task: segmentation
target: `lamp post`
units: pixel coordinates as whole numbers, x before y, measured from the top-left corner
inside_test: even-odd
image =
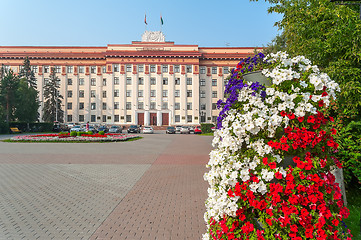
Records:
[[[360,21],[361,19],[361,1],[359,0],[344,0],[346,1],[342,0],[330,0],[330,2],[335,2],[336,5],[359,5],[360,7]]]

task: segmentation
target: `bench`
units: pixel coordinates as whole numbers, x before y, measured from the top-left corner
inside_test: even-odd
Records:
[[[11,132],[14,133],[21,133],[21,129],[20,131],[17,127],[14,127],[10,128]]]

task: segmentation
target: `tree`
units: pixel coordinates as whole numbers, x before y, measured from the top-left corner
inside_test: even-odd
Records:
[[[23,66],[21,68],[19,74],[19,78],[25,78],[29,86],[35,89],[37,88],[37,85],[35,75],[32,69],[31,68],[30,61],[28,57],[27,56],[24,60]]]
[[[279,51],[286,51],[286,39],[284,35],[285,34],[282,34],[278,35],[264,48],[263,53],[266,55],[270,53],[275,53]]]
[[[15,110],[14,115],[17,120],[17,121],[24,122],[34,122],[38,120],[38,107],[39,109],[38,93],[35,89],[29,86],[28,83],[25,78],[20,78],[18,87],[16,91],[16,95]]]
[[[45,99],[43,112],[44,110],[43,120],[47,122],[52,122],[56,121],[63,122],[63,112],[61,108],[61,105],[63,97],[59,93],[59,79],[56,75],[55,68],[52,68],[49,80],[46,84],[44,88],[44,99]]]
[[[0,102],[2,106],[5,111],[5,117],[7,124],[10,120],[11,121],[15,120],[14,113],[15,111],[16,93],[19,83],[19,77],[14,74],[12,70],[6,71],[2,68],[1,72],[3,73],[2,76],[0,84]]]

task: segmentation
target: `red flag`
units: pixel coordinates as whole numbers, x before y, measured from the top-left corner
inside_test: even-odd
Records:
[[[145,15],[144,22],[147,26],[146,15],[145,13]]]

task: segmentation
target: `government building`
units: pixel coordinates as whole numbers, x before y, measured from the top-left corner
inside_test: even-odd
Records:
[[[17,73],[25,58],[28,56],[37,80],[37,84],[41,106],[39,111],[41,120],[44,101],[43,89],[49,78],[51,68],[54,67],[60,82],[60,93],[64,98],[62,102],[62,108],[64,112],[64,123],[75,123],[110,124],[123,125],[135,124],[144,125],[190,125],[215,122],[219,112],[216,108],[216,102],[224,97],[224,88],[230,69],[236,66],[240,59],[253,55],[255,48],[249,47],[200,47],[196,45],[178,45],[173,42],[166,41],[162,32],[145,31],[142,36],[142,41],[134,41],[130,44],[110,44],[105,47],[74,47],[0,46],[0,65]]]

